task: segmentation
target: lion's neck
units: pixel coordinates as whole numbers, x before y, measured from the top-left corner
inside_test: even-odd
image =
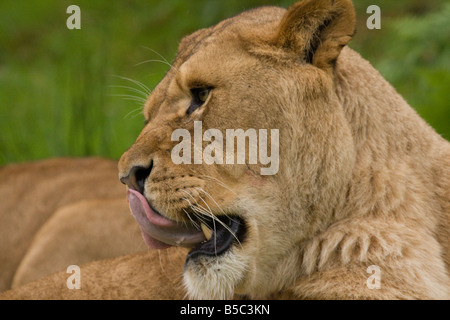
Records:
[[[355,144],[358,152],[367,147],[371,147],[375,153],[381,153],[392,156],[400,156],[411,155],[420,150],[427,151],[442,139],[426,124],[396,91],[379,73],[371,64],[350,48],[345,47],[340,56],[336,72],[337,93],[344,107],[347,119],[351,126]]]
[[[339,60],[336,75],[336,90],[351,128],[356,150],[356,162],[351,185],[367,191],[364,197],[356,196],[358,208],[364,206],[360,214],[366,214],[370,212],[389,215],[400,212],[399,207],[410,201],[421,207],[418,203],[418,196],[428,208],[431,203],[438,206],[437,211],[442,211],[442,206],[448,205],[448,188],[450,188],[450,144],[441,137],[422,119],[418,115],[395,90],[370,64],[351,49],[345,47]],[[431,213],[434,209],[425,209]],[[351,193],[349,199],[353,199]]]
[[[356,161],[346,200],[341,209],[336,215],[338,219],[358,219],[378,221],[385,223],[398,223],[403,227],[437,236],[438,242],[443,246],[448,264],[450,245],[449,223],[448,216],[450,209],[450,144],[437,134],[406,102],[395,90],[370,64],[351,49],[344,48],[338,62],[336,73],[336,90],[351,128],[356,150]]]
[[[395,90],[370,64],[349,48],[344,48],[336,68],[336,90],[351,128],[356,154],[356,159],[346,195],[334,213],[334,220],[325,228],[299,246],[299,276],[291,291],[298,298],[311,291],[302,288],[315,273],[340,268],[345,271],[352,263],[382,264],[388,257],[414,254],[411,250],[419,248],[429,256],[425,259],[434,266],[434,273],[441,275],[450,272],[450,227],[448,215],[450,211],[450,144],[443,139],[419,117]],[[436,276],[430,288],[439,287],[439,283],[445,281]],[[424,286],[428,280],[423,278]],[[438,290],[433,294],[440,296]]]

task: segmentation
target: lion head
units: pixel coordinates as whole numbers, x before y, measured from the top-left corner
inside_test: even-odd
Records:
[[[184,283],[191,298],[230,298],[236,294],[254,297],[266,297],[292,284],[304,270],[298,248],[342,217],[342,203],[347,199],[359,147],[356,135],[361,135],[361,127],[351,125],[351,116],[344,106],[349,95],[342,94],[347,85],[341,64],[352,64],[352,60],[362,59],[345,46],[355,32],[355,15],[351,2],[346,0],[303,0],[287,10],[275,7],[265,7],[247,11],[207,29],[200,30],[182,39],[177,56],[169,71],[149,96],[144,108],[145,126],[135,142],[122,156],[119,163],[120,180],[128,185],[128,199],[131,210],[141,228],[144,240],[150,247],[160,249],[172,246],[189,247],[184,268]],[[356,67],[352,72],[358,74],[360,70]]]

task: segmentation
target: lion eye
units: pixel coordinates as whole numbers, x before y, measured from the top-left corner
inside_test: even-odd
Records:
[[[195,89],[191,89],[192,100],[187,112],[188,116],[190,114],[203,105],[206,101],[209,96],[211,89],[212,88],[193,88]]]

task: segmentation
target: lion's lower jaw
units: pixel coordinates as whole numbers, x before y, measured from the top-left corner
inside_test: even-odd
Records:
[[[195,299],[206,300],[210,299],[214,300],[219,299],[223,300],[228,299],[232,299],[235,293],[236,288],[239,286],[248,270],[249,263],[231,251],[224,254],[218,257],[200,257],[194,261],[192,260],[187,261],[185,268],[183,280],[189,299]]]

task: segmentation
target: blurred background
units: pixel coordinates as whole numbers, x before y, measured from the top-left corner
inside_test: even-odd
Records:
[[[184,36],[200,28],[207,27],[249,8],[265,5],[290,6],[296,1],[274,0],[173,0],[73,1],[55,0],[23,1],[1,0],[0,5],[0,165],[58,156],[103,156],[117,159],[133,143],[143,126],[141,111],[147,94],[164,75],[175,56],[179,40]],[[422,117],[444,137],[450,141],[450,0],[384,0],[354,0],[358,21],[357,34],[349,45],[372,63]],[[66,26],[67,6],[77,4],[81,10],[81,30],[69,30]],[[381,30],[367,30],[367,7],[373,4],[381,7]]]

